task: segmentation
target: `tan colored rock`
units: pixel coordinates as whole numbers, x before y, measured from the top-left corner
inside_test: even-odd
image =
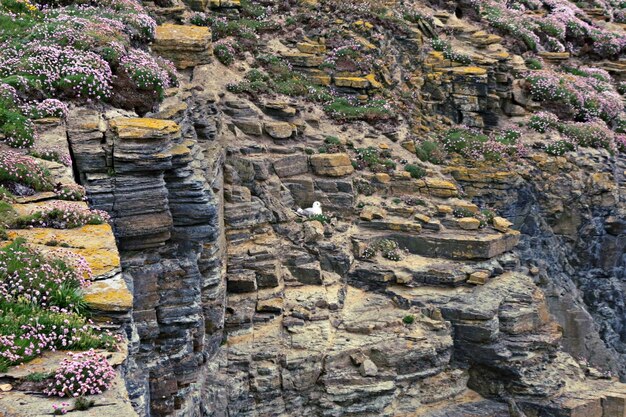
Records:
[[[459,227],[465,230],[477,230],[480,226],[480,222],[478,219],[471,217],[465,217],[458,220]]]
[[[453,197],[459,194],[456,185],[452,182],[440,179],[427,177],[423,179],[429,194],[436,197],[446,198]]]
[[[53,252],[56,248],[45,245],[53,241],[60,245],[67,246],[62,250],[68,250],[84,257],[92,270],[93,275],[97,278],[112,276],[121,270],[119,255],[112,230],[110,224],[86,225],[82,227],[73,229],[60,229],[40,228],[13,230],[9,231],[9,237],[13,239],[20,237],[24,238],[31,244],[36,245],[42,250]],[[35,208],[31,208],[22,213],[32,212]],[[16,207],[28,207],[32,205],[17,205]]]
[[[212,8],[238,8],[242,5],[241,4],[240,0],[210,0],[211,9]]]
[[[570,53],[568,52],[539,52],[539,56],[544,59],[550,61],[564,61],[569,59],[570,57]]]
[[[413,140],[408,140],[401,143],[401,145],[402,147],[412,153],[414,153],[416,152],[416,148],[415,143]]]
[[[294,125],[290,123],[286,122],[267,122],[263,125],[265,130],[268,135],[275,139],[286,139],[292,137],[295,131]]]
[[[122,118],[112,119],[109,125],[111,129],[115,131],[120,139],[158,139],[168,137],[178,137],[180,134],[180,126],[176,123],[172,121],[147,118]]]
[[[335,77],[335,85],[339,87],[348,87],[358,89],[364,89],[369,88],[371,84],[368,79],[361,77]]]
[[[414,218],[419,221],[426,224],[427,222],[428,224],[431,220],[432,219],[428,216],[420,213],[416,213],[418,214],[415,214]]]
[[[471,202],[462,200],[458,200],[453,202],[453,208],[457,210],[461,210],[476,214],[479,212],[479,207]]]
[[[510,227],[514,224],[513,223],[504,218],[500,217],[494,217],[493,220],[493,228],[497,230],[504,233],[508,231]]]
[[[310,54],[315,54],[324,53],[326,50],[326,46],[318,43],[310,42],[301,42],[296,45],[296,46],[299,51],[303,53]]]
[[[12,390],[13,388],[14,387],[10,384],[0,384],[0,391],[3,392],[8,392]]]
[[[284,300],[280,297],[277,297],[264,300],[260,300],[257,302],[256,311],[260,312],[271,313],[281,313],[283,310]]]
[[[368,358],[362,362],[359,368],[359,372],[362,376],[367,377],[373,377],[377,375],[378,373],[378,369],[374,363],[373,361],[372,361]]]
[[[482,285],[486,284],[486,283],[490,276],[489,272],[485,271],[476,271],[472,273],[471,273],[467,282],[469,284]]]
[[[211,32],[208,27],[184,25],[165,24],[157,27],[155,38],[152,48],[154,52],[173,62],[178,69],[184,69],[200,65],[209,63],[213,54]]]
[[[438,205],[437,208],[438,213],[444,215],[451,214],[453,213],[453,209],[451,206],[445,205]]]
[[[254,118],[255,119],[234,119],[233,124],[238,128],[245,134],[255,136],[260,136],[263,132],[263,128],[261,123],[258,119]]]
[[[130,310],[133,305],[133,297],[120,274],[112,278],[95,282],[85,289],[85,295],[84,300],[92,309],[103,312],[122,312]]]
[[[381,184],[387,184],[391,182],[391,177],[389,174],[385,173],[376,173],[374,177],[376,181],[377,182]]]
[[[337,177],[348,175],[354,172],[354,168],[347,153],[336,153],[334,154],[319,154],[311,156],[310,161],[314,171],[316,174],[324,176]]]
[[[303,223],[304,240],[306,243],[310,243],[315,242],[321,240],[324,236],[324,227],[322,223],[318,221],[307,221]]]
[[[360,220],[370,221],[374,219],[384,219],[387,214],[386,210],[379,207],[373,206],[367,206],[362,209],[360,216]]]
[[[324,59],[322,56],[312,54],[302,53],[287,53],[282,56],[289,62],[296,66],[308,68],[317,67],[323,63]]]

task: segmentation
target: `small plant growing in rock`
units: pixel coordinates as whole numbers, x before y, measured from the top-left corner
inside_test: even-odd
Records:
[[[324,144],[325,152],[326,153],[335,153],[344,152],[345,150],[345,146],[341,143],[340,139],[335,136],[327,136],[324,141],[325,145]]]
[[[571,142],[564,140],[560,140],[549,143],[545,146],[545,150],[549,155],[556,156],[561,156],[568,152],[572,151],[576,148]]]
[[[77,397],[74,401],[74,410],[79,411],[84,411],[90,409],[95,403],[95,401],[81,396]]]
[[[331,222],[331,218],[330,217],[323,214],[316,214],[318,215],[314,215],[307,218],[307,221],[318,221],[323,224],[327,224]]]
[[[458,207],[453,210],[453,216],[457,218],[474,217],[475,213],[468,209],[464,207]]]
[[[411,177],[415,179],[419,179],[424,177],[426,176],[426,172],[423,168],[416,165],[411,164],[407,164],[405,167],[405,171],[410,173]]]
[[[378,252],[385,258],[393,261],[397,261],[401,260],[401,256],[398,244],[395,240],[387,239],[381,239],[370,243],[363,252],[362,257],[366,259],[370,259],[374,257]]]
[[[472,59],[467,55],[459,53],[454,51],[450,43],[446,41],[439,38],[434,38],[436,39],[431,40],[431,45],[434,50],[438,51],[443,53],[444,58],[452,61],[457,62],[463,65],[468,65],[472,63]]]
[[[484,209],[477,213],[474,217],[480,221],[480,228],[484,228],[488,225],[493,223],[493,220],[496,215],[492,210],[486,209]]]
[[[393,171],[396,167],[396,163],[391,158],[391,154],[389,150],[380,150],[371,146],[366,148],[358,148],[355,150],[356,154],[356,159],[353,165],[356,169],[361,169],[368,168],[373,172],[388,172]]]
[[[374,194],[376,190],[374,186],[369,182],[364,180],[355,180],[354,185],[356,190],[358,194],[361,194],[366,196],[370,196]],[[353,162],[353,166],[357,165],[357,164],[354,160]]]
[[[377,99],[371,100],[366,103],[362,104],[345,97],[341,97],[336,99],[323,108],[332,118],[342,121],[348,121],[363,120],[371,123],[386,120],[392,119],[394,115],[389,103],[382,99]]]
[[[233,46],[229,41],[225,40],[218,40],[214,45],[214,54],[219,61],[223,64],[227,66],[231,65],[235,62],[235,58],[236,52]]]
[[[105,357],[92,349],[88,351],[79,353],[68,353],[68,357],[64,359],[56,372],[53,380],[49,385],[44,392],[50,396],[69,397],[79,397],[87,395],[95,395],[103,393],[110,387],[115,376],[115,372]]]
[[[405,315],[402,320],[404,324],[408,325],[413,324],[415,320],[415,316],[413,315]]]
[[[26,376],[25,380],[32,382],[41,382],[46,380],[50,378],[55,374],[51,372],[35,372]]]
[[[438,143],[428,140],[424,140],[416,144],[416,154],[419,159],[425,162],[429,162],[435,164],[441,164],[445,156]]]
[[[534,70],[539,70],[543,68],[543,64],[542,63],[539,59],[535,58],[528,58],[525,62],[526,65],[529,69]]]

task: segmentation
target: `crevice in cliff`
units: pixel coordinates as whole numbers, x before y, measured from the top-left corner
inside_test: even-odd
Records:
[[[70,136],[66,129],[65,135],[67,143],[67,149],[68,149],[71,162],[71,167],[74,181],[79,185],[83,185],[82,179],[80,173],[77,162],[72,145],[70,141]]]

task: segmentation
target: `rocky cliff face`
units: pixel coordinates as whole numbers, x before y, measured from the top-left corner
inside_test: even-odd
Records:
[[[393,154],[396,160],[414,160],[417,142],[400,127],[393,131],[363,122],[340,125],[326,117],[316,105],[280,96],[251,99],[227,91],[226,82],[241,81],[241,75],[212,60],[210,34],[205,28],[168,24],[160,25],[153,51],[173,60],[181,71],[181,86],[170,90],[158,111],[141,117],[112,108],[76,108],[68,119],[67,134],[80,181],[87,189],[92,206],[110,212],[121,258],[122,278],[133,295],[132,313],[123,322],[130,342],[123,376],[135,411],[142,416],[450,416],[626,416],[626,388],[610,375],[626,376],[624,353],[625,160],[604,150],[583,149],[559,157],[533,151],[518,165],[474,163],[452,158],[444,167],[427,164],[424,178],[413,178],[408,171],[367,172],[355,164],[355,147]],[[475,66],[458,66],[440,53],[430,53],[411,82],[420,89],[422,102],[414,117],[448,116],[450,121],[488,129],[537,106],[525,96],[511,74],[520,63],[493,37],[445,12],[440,21],[463,33],[458,38],[483,51]],[[309,40],[282,54],[310,77],[324,78],[316,69],[324,45]],[[337,87],[359,94],[379,83],[376,79],[343,75],[332,78]],[[307,207],[319,200],[327,216],[310,222],[295,215],[294,207]],[[152,10],[166,20],[179,21],[186,7],[159,2]],[[419,47],[425,28],[401,39],[406,52]],[[331,146],[328,136],[346,138],[337,149],[312,155],[308,150]],[[211,4],[227,14],[238,8],[238,1]],[[485,225],[479,214],[484,206],[499,213]],[[206,10],[206,2],[190,2],[190,8]]]

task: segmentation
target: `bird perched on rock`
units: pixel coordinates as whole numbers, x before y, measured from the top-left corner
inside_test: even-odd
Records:
[[[321,204],[319,201],[315,201],[312,206],[312,207],[304,209],[299,208],[295,211],[298,215],[306,217],[310,217],[318,215],[322,215],[322,211]]]

